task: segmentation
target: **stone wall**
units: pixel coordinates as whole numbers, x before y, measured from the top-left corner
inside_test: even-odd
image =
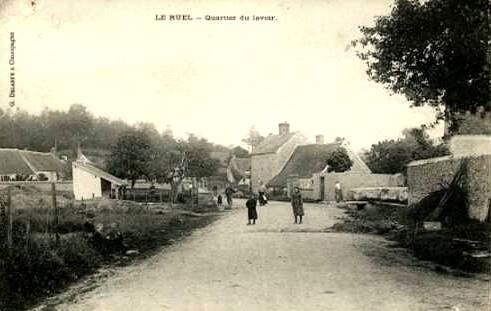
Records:
[[[442,186],[448,185],[452,180],[453,176],[458,168],[459,161],[451,157],[447,156],[446,157],[432,158],[433,159],[414,161],[407,166],[407,182],[409,190],[408,197],[408,203],[413,204],[418,202],[432,192],[442,189]]]
[[[399,187],[404,185],[404,181],[401,175],[380,174],[344,172],[345,173],[332,173],[324,174],[324,201],[335,201],[335,191],[334,189],[336,181],[340,182],[342,187],[343,195],[346,196],[350,190],[355,188],[378,187]],[[311,200],[321,200],[321,180],[322,176],[320,173],[316,173],[310,178],[295,178],[289,179],[289,184],[294,183],[299,186],[304,197]]]
[[[388,202],[407,203],[408,195],[408,191],[407,187],[370,187],[366,188],[355,188],[350,190],[344,198],[345,200],[354,201],[381,201]]]
[[[452,155],[457,157],[462,156],[475,156],[482,155],[491,154],[491,135],[456,135],[458,136],[453,136],[450,140],[449,148]]]
[[[408,200],[409,204],[413,204],[418,202],[423,198],[432,192],[442,189],[442,187],[449,184],[452,180],[455,173],[464,159],[467,161],[467,167],[465,172],[464,185],[464,189],[468,195],[468,213],[471,218],[483,221],[488,217],[489,206],[491,198],[491,155],[483,155],[472,157],[454,157],[450,156],[417,161],[411,162],[407,168]]]
[[[335,185],[336,181],[340,182],[342,188],[343,196],[346,197],[349,191],[356,188],[379,187],[399,187],[404,185],[404,180],[400,175],[384,174],[362,174],[346,172],[342,173],[330,173],[325,175],[325,201],[335,201]]]
[[[468,214],[470,218],[482,221],[486,220],[491,221],[488,217],[491,200],[491,155],[485,155],[483,156],[475,157],[468,159],[467,166],[466,176],[464,184],[464,188],[468,195]]]

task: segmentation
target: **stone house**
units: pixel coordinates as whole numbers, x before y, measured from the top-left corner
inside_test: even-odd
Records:
[[[297,146],[307,144],[307,138],[299,132],[291,132],[289,124],[285,122],[279,124],[279,131],[277,135],[269,135],[257,146],[253,149],[251,156],[251,186],[253,191],[257,191],[261,184],[266,184],[281,171],[288,161],[295,150]]]
[[[52,153],[47,153],[24,150],[3,148],[4,149],[0,149],[0,182],[27,181],[44,181],[55,182],[62,178],[65,167],[65,164]]]
[[[371,171],[361,158],[346,144],[336,143],[324,144],[324,140],[322,135],[316,136],[316,144],[302,145],[297,147],[289,160],[280,173],[273,178],[267,185],[274,189],[275,193],[288,195],[292,190],[293,186],[298,186],[300,189],[304,198],[315,201],[325,201],[334,199],[334,185],[336,181],[340,181],[343,186],[343,192],[347,192],[353,188],[364,187],[397,186],[401,184],[393,175],[377,174],[372,174]],[[345,149],[353,163],[351,169],[342,173],[328,173],[328,168],[325,162],[330,153],[341,147]]]

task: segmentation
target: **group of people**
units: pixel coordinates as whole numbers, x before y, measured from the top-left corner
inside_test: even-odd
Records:
[[[247,225],[254,225],[258,217],[257,209],[258,201],[260,206],[267,204],[266,191],[265,187],[261,186],[258,191],[257,195],[253,193],[246,202],[246,206],[248,210],[248,221]],[[291,203],[294,220],[294,224],[302,224],[304,214],[303,201],[302,195],[299,187],[295,187],[293,192],[291,196]],[[227,199],[227,205],[226,209],[231,209],[232,203],[232,197],[236,190],[229,186],[225,190],[225,195]],[[337,181],[335,185],[335,199],[337,203],[343,201],[342,189],[339,181]],[[218,204],[220,207],[222,203],[222,199],[221,195],[218,195]]]
[[[291,196],[291,202],[294,219],[294,224],[302,224],[302,219],[304,215],[303,202],[302,196],[299,188],[295,187],[293,192]],[[248,221],[247,225],[254,225],[258,217],[257,208],[258,200],[255,194],[251,194],[250,198],[246,202],[246,206],[248,210]],[[261,200],[261,194],[259,194],[259,200]]]

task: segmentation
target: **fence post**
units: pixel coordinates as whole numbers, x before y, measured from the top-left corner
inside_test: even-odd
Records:
[[[13,244],[12,237],[13,217],[13,210],[11,196],[11,188],[9,187],[7,191],[8,196],[7,199],[7,245],[9,252],[10,255],[12,251],[12,242]]]
[[[56,190],[56,186],[54,182],[51,184],[52,196],[52,206],[54,210],[55,216],[55,230],[56,244],[60,243],[59,242],[59,234],[58,230],[59,224],[59,209],[57,203]]]

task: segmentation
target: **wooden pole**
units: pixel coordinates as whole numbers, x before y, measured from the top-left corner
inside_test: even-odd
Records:
[[[8,216],[7,225],[7,245],[9,252],[9,254],[11,254],[12,248],[12,237],[13,217],[13,210],[11,198],[11,189],[9,186],[8,190],[7,205],[7,218]]]
[[[56,191],[56,186],[54,182],[51,184],[52,196],[52,205],[55,215],[55,226],[56,244],[60,243],[59,242],[59,234],[58,230],[59,224],[59,209],[57,204]]]

